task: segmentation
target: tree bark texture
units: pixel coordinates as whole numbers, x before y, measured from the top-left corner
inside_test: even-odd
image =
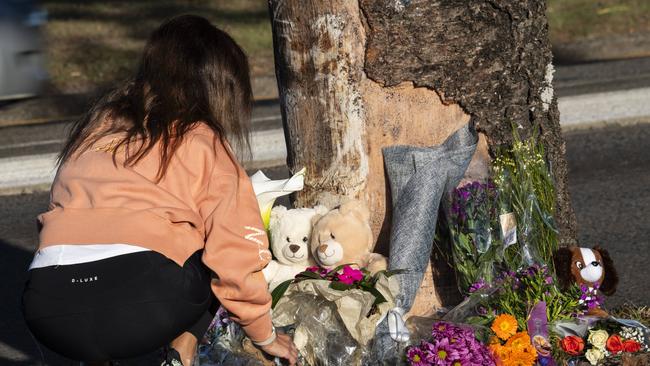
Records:
[[[489,1],[461,0],[330,0],[326,1],[270,0],[277,77],[288,151],[288,165],[292,171],[307,166],[305,189],[297,195],[295,204],[299,207],[320,203],[330,206],[338,204],[343,196],[361,198],[369,204],[372,214],[371,224],[378,239],[378,251],[385,253],[390,223],[390,193],[387,189],[381,147],[400,144],[423,146],[437,145],[471,119],[483,135],[473,166],[487,166],[490,148],[511,142],[511,123],[517,124],[524,136],[538,126],[556,179],[557,205],[556,219],[561,230],[561,240],[566,243],[575,242],[575,221],[567,190],[567,168],[556,100],[553,95],[551,55],[543,0],[493,0]],[[422,291],[429,304],[442,304],[440,287],[454,286],[449,279],[450,270],[434,257],[434,270],[426,276]],[[437,281],[438,286],[427,286],[426,281]]]

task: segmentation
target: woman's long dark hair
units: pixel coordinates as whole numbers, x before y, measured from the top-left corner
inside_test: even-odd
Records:
[[[118,132],[120,137],[113,146],[113,161],[119,148],[126,148],[127,156],[124,165],[133,165],[150,152],[156,144],[160,142],[160,166],[157,179],[164,177],[171,158],[182,141],[184,134],[194,127],[198,121],[208,125],[222,143],[227,139],[238,152],[250,151],[249,132],[252,98],[247,57],[242,50],[228,34],[211,25],[209,21],[201,17],[190,15],[183,15],[168,20],[153,32],[147,43],[135,77],[99,100],[89,111],[74,124],[64,148],[59,157],[59,163],[64,163],[87,150],[101,138]]]

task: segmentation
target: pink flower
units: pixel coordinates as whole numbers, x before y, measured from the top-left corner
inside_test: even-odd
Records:
[[[316,273],[320,275],[322,279],[323,278],[326,278],[327,276],[331,271],[331,269],[324,268],[317,266],[310,266],[305,269],[305,271]]]
[[[337,277],[339,282],[350,285],[357,281],[362,280],[364,276],[362,271],[357,269],[353,269],[352,267],[348,266],[344,266],[342,270],[344,273],[337,273]]]

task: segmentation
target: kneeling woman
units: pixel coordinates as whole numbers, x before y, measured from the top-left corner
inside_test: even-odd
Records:
[[[136,77],[100,100],[73,128],[60,158],[60,166],[52,187],[49,211],[40,216],[40,245],[32,263],[23,298],[23,312],[29,328],[42,344],[71,359],[95,363],[140,356],[166,345],[172,345],[165,364],[190,365],[198,342],[210,323],[212,311],[220,302],[263,351],[295,362],[297,353],[290,337],[274,332],[270,317],[271,298],[261,271],[271,258],[252,186],[229,145],[246,151],[252,102],[248,66],[245,54],[229,36],[198,16],[179,16],[161,25],[148,40]]]

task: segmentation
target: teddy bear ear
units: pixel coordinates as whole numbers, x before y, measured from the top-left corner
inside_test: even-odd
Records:
[[[270,220],[271,223],[276,222],[282,219],[287,212],[288,210],[285,206],[279,205],[274,207],[273,207],[271,211]]]
[[[362,202],[358,200],[351,200],[341,205],[339,209],[341,213],[345,215],[349,213],[354,215],[362,221],[367,222],[370,218],[370,212],[367,206]]]
[[[606,295],[609,296],[613,295],[616,291],[619,280],[617,272],[610,255],[608,251],[604,249],[599,246],[596,246],[592,249],[599,252],[601,256],[603,264],[603,268],[605,273],[604,277],[603,282],[600,286],[600,290]]]
[[[319,220],[325,215],[323,214],[316,213],[311,219],[310,222],[311,222],[311,226],[314,227]]]
[[[328,213],[329,211],[327,207],[323,205],[316,205],[314,208],[316,215],[320,215],[322,216]]]

